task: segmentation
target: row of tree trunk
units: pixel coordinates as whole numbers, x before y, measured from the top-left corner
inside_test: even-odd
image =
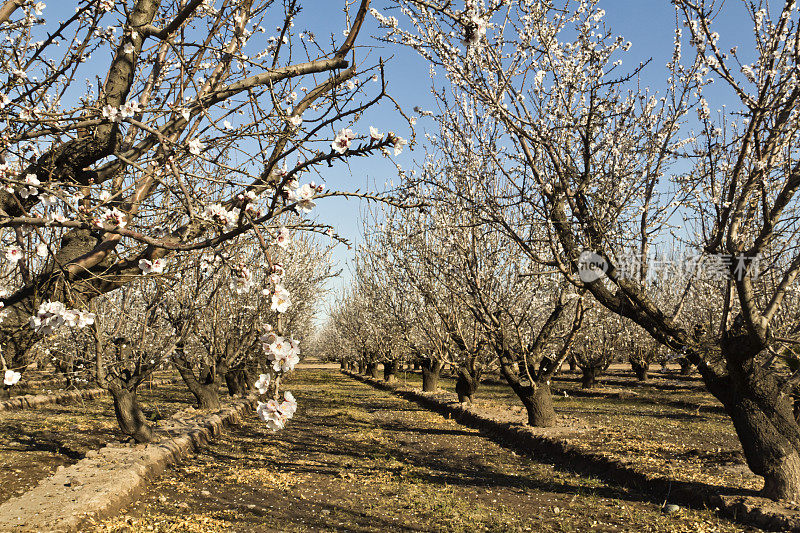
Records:
[[[176,367],[187,387],[195,398],[197,409],[216,410],[221,407],[219,395],[219,390],[223,376],[230,396],[245,396],[252,389],[253,383],[252,377],[246,368],[222,369],[213,370],[206,366],[201,367],[198,377],[187,366],[176,363]],[[137,442],[143,443],[150,442],[153,436],[151,426],[138,401],[138,385],[144,380],[136,379],[130,379],[125,382],[100,383],[108,390],[112,397],[115,413],[119,426],[123,433],[131,437]]]

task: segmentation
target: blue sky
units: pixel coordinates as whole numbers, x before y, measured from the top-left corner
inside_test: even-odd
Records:
[[[606,11],[606,22],[614,32],[620,34],[633,43],[628,66],[633,67],[635,62],[653,57],[653,61],[643,73],[644,81],[655,88],[659,87],[664,76],[664,66],[671,54],[675,19],[674,10],[668,0],[601,0],[600,4]],[[386,71],[389,92],[410,116],[415,105],[427,109],[433,106],[427,64],[409,49],[389,46],[376,40],[374,36],[381,33],[373,18],[369,16],[358,42],[361,46],[356,53],[357,62],[366,59],[366,65],[373,65],[379,57],[388,60]],[[381,190],[386,181],[396,177],[395,166],[382,157],[368,159],[357,158],[348,165],[341,164],[325,169],[323,177],[328,189],[353,190]],[[304,9],[296,21],[295,31],[308,28],[314,32],[319,42],[329,42],[331,35],[338,43],[344,39],[342,32],[344,26],[343,1],[327,0],[303,1]],[[365,201],[331,198],[319,202],[316,215],[320,221],[334,226],[337,232],[357,245],[360,231],[359,216],[366,207]],[[717,28],[726,47],[737,44],[746,49],[751,33],[751,27],[740,1],[728,0]],[[365,133],[372,124],[383,132],[394,130],[403,137],[408,136],[408,127],[400,122],[391,102],[371,111],[355,126],[359,133]],[[334,252],[335,260],[344,271],[342,278],[332,284],[337,290],[349,283],[347,265],[355,253],[339,245]],[[63,19],[74,13],[74,3],[61,0],[50,0],[43,16]],[[414,158],[422,158],[425,152],[419,146],[413,151],[406,150],[397,160],[405,168],[413,167]],[[421,140],[425,131],[435,132],[435,124],[429,119],[421,118],[417,124],[417,137]],[[384,0],[376,0],[372,6],[382,11],[389,4]],[[92,61],[107,61],[105,55]],[[98,72],[103,72],[103,65],[97,64]],[[395,13],[401,20],[403,15]]]
[[[669,0],[601,0],[600,4],[606,11],[605,21],[614,32],[620,34],[633,43],[627,66],[631,67],[652,57],[642,76],[644,82],[658,90],[666,76],[664,67],[671,57],[675,27],[675,11]],[[372,44],[383,58],[393,56],[387,68],[390,92],[409,113],[416,104],[425,109],[433,106],[427,64],[407,48],[389,47],[373,38],[381,31],[371,19],[360,40],[362,45]],[[358,160],[348,169],[340,166],[331,170],[330,185],[344,188],[380,185],[395,175],[394,168],[378,160]],[[752,26],[740,1],[729,0],[715,25],[727,47],[739,44],[744,49],[751,40]],[[319,218],[335,225],[340,233],[358,244],[360,230],[358,201],[335,200],[319,206]],[[346,265],[354,256],[354,252],[339,246],[334,256],[345,271],[341,280],[333,284],[337,288],[346,286],[349,281]],[[425,153],[419,145],[415,150],[404,153],[400,160],[404,168],[411,168],[415,157],[421,159]],[[417,124],[417,137],[421,140],[426,129],[432,134],[436,132],[436,126],[431,120],[422,118]],[[374,123],[384,131],[392,126],[381,122],[381,113],[377,113]],[[388,2],[373,2],[374,7],[381,10]],[[684,49],[684,58],[688,59],[692,51]],[[384,116],[394,120],[390,110]],[[319,2],[329,5],[337,2]],[[401,14],[395,13],[401,21]]]

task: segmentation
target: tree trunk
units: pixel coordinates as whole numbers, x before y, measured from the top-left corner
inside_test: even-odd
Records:
[[[596,383],[597,378],[602,374],[602,368],[598,366],[587,366],[585,367],[581,367],[582,375],[582,388],[587,389],[593,388]]]
[[[423,391],[426,392],[435,392],[438,388],[438,384],[441,372],[443,366],[441,362],[430,358],[422,359],[421,366],[422,371]]]
[[[680,374],[684,376],[692,375],[693,367],[693,363],[687,358],[682,357],[677,360],[680,366]]]
[[[197,401],[197,409],[218,410],[220,406],[218,391],[219,387],[214,373],[208,365],[203,365],[200,371],[200,379],[196,378],[186,359],[175,359],[175,365],[184,382]]]
[[[239,395],[244,396],[247,394],[248,386],[246,376],[246,370],[243,368],[235,368],[237,369],[232,369],[225,373],[225,381],[230,396],[235,396]]]
[[[153,437],[152,431],[138,402],[136,390],[130,391],[124,388],[116,386],[113,386],[108,389],[112,396],[116,416],[119,426],[123,433],[133,438],[138,443],[150,443]]]
[[[726,407],[740,440],[748,466],[755,473],[764,477],[763,496],[776,500],[785,499],[797,500],[800,496],[800,454],[770,421],[767,414],[762,411],[753,399],[743,398]]]
[[[758,349],[748,345],[745,335],[722,340],[726,374],[703,365],[699,369],[709,391],[722,402],[732,421],[740,441],[747,464],[754,473],[764,478],[763,496],[773,499],[800,500],[800,427],[795,420],[791,395],[785,394],[771,369],[765,369],[753,354]]]
[[[638,381],[643,382],[647,381],[648,379],[649,363],[645,362],[640,362],[633,358],[629,358],[630,365]]]
[[[455,389],[460,403],[468,402],[472,404],[474,392],[476,391],[478,382],[464,370],[460,370],[458,376],[455,386]]]
[[[525,391],[518,394],[528,414],[528,425],[536,427],[551,427],[556,425],[557,418],[552,399],[551,388],[549,384],[539,382],[535,387],[525,387]]]
[[[207,383],[203,383],[196,392],[193,392],[198,402],[197,409],[216,410],[220,408],[219,393],[219,389],[218,384],[214,381]]]
[[[384,381],[389,382],[393,382],[397,380],[396,376],[399,365],[399,360],[395,359],[383,363],[384,377]]]
[[[577,370],[577,361],[575,356],[571,355],[568,359],[569,368],[570,372],[576,372]]]
[[[246,367],[240,370],[242,371],[238,374],[238,378],[240,381],[240,387],[242,390],[242,395],[245,395],[254,388],[253,386],[255,382],[254,376],[252,371]]]
[[[380,378],[380,371],[378,367],[378,363],[368,363],[366,367],[367,371],[367,375],[373,378],[378,379]]]

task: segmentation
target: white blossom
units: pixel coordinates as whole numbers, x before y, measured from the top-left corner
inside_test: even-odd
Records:
[[[341,154],[345,153],[350,146],[355,135],[351,129],[343,129],[338,132],[331,145],[333,150]]]
[[[200,155],[204,147],[203,143],[197,138],[191,140],[188,144],[189,152],[195,155]]]
[[[160,258],[152,261],[145,259],[141,259],[138,266],[144,275],[153,274],[158,274],[162,273],[166,265],[165,261]]]
[[[278,231],[276,236],[275,243],[282,248],[285,249],[289,246],[290,242],[290,234],[289,230],[285,227],[281,227]]]
[[[290,295],[289,291],[281,285],[276,285],[271,300],[271,310],[280,313],[285,313],[291,304]]]
[[[265,394],[268,390],[271,378],[270,374],[260,374],[259,379],[255,382],[254,387],[258,390],[260,394]]]
[[[23,256],[22,250],[19,246],[13,245],[7,248],[5,254],[6,259],[11,263],[15,264],[21,260]]]
[[[19,382],[21,377],[21,373],[9,369],[4,372],[4,380],[3,382],[5,386],[12,386]]]

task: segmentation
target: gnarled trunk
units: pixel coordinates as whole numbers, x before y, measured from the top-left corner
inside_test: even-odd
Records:
[[[136,390],[131,391],[125,388],[116,386],[112,386],[108,389],[112,396],[116,416],[119,426],[123,433],[133,438],[138,443],[147,443],[152,441],[153,435],[152,430],[138,402]]]
[[[175,365],[187,387],[196,399],[197,403],[197,408],[201,409],[216,410],[220,408],[219,396],[218,393],[219,385],[216,379],[216,373],[207,365],[202,366],[200,372],[200,379],[196,378],[189,364],[184,360],[176,360]]]
[[[576,372],[578,368],[577,365],[577,360],[575,356],[571,355],[568,359],[567,361],[569,365],[569,371],[572,372]]]
[[[642,361],[637,360],[631,357],[629,360],[632,369],[638,381],[643,382],[648,380],[649,363]]]
[[[430,358],[426,358],[421,361],[420,365],[422,370],[423,392],[433,392],[437,390],[440,376],[443,365],[440,361]]]
[[[753,354],[757,349],[747,346],[747,340],[742,336],[723,340],[722,347],[726,364],[725,373],[702,366],[698,368],[710,392],[721,401],[732,421],[740,441],[747,464],[754,473],[764,478],[763,496],[777,500],[783,499],[800,500],[800,425],[795,421],[792,398],[783,391],[781,386],[772,370],[763,368]]]
[[[392,382],[397,380],[396,375],[398,370],[399,364],[399,360],[393,359],[383,363],[384,377],[384,381],[388,382]]]
[[[367,373],[367,375],[373,378],[378,379],[380,378],[380,371],[378,365],[378,363],[367,363],[366,367]]]
[[[459,369],[458,376],[455,386],[455,390],[458,396],[459,402],[463,403],[467,402],[472,403],[474,394],[478,386],[478,381],[464,369]]]
[[[598,377],[602,374],[603,368],[599,366],[583,366],[581,368],[582,376],[581,380],[582,388],[587,389],[593,388],[596,383]]]
[[[725,406],[732,420],[743,449],[745,458],[750,469],[764,478],[763,496],[774,499],[788,499],[797,500],[800,496],[800,455],[789,439],[782,435],[770,420],[768,413],[764,412],[752,398],[741,398]],[[776,402],[786,403],[791,412],[791,407],[780,398]]]
[[[517,392],[528,414],[528,424],[535,427],[551,427],[555,425],[557,420],[556,413],[554,409],[550,384],[546,382],[535,383],[535,387],[522,387],[523,390]]]
[[[230,396],[235,396],[239,395],[244,396],[246,395],[249,387],[247,381],[247,371],[243,368],[234,368],[225,373],[225,381]]]

